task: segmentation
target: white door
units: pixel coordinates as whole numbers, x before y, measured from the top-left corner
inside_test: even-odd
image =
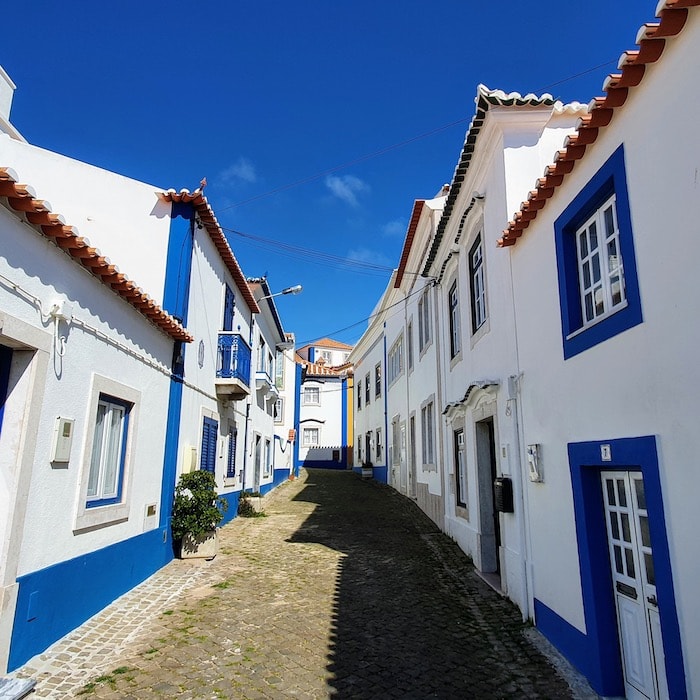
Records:
[[[409,492],[407,489],[407,482],[409,478],[408,474],[407,461],[406,424],[404,420],[400,425],[400,457],[399,455],[400,463],[400,491],[405,495]],[[408,484],[408,489],[410,489],[410,484]]]
[[[640,472],[626,471],[601,473],[610,557],[625,682],[626,697],[631,700],[648,698],[654,700],[668,698],[663,649],[656,593],[654,569],[643,479]]]

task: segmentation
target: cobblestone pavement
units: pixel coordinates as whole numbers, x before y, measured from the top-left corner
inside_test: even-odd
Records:
[[[461,551],[410,501],[386,486],[362,480],[354,473],[311,470],[265,497],[266,518],[236,519],[220,531],[220,554],[212,562],[175,561],[13,675],[37,678],[36,698],[254,698],[376,698],[570,698],[573,692],[565,680],[528,639],[517,609],[486,586]]]

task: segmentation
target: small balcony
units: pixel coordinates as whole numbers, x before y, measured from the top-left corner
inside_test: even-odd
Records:
[[[217,396],[234,400],[242,398],[250,394],[251,349],[238,332],[223,331],[218,334],[217,368],[215,384]]]
[[[267,371],[258,369],[255,375],[256,390],[260,391],[265,398],[272,398],[275,400],[279,397],[279,392],[274,382]]]

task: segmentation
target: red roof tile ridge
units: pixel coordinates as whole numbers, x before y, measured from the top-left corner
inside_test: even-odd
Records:
[[[193,193],[184,188],[179,191],[168,189],[159,194],[160,199],[167,202],[186,203],[191,203],[196,210],[201,221],[227,267],[231,273],[237,286],[242,293],[252,313],[259,313],[260,310],[238,262],[208,201],[201,188],[197,188]]]
[[[595,142],[601,130],[610,124],[616,110],[624,105],[630,89],[638,86],[643,79],[646,65],[657,61],[663,53],[666,38],[676,36],[684,27],[688,14],[688,8],[700,6],[700,0],[660,0],[656,12],[659,22],[643,24],[637,35],[638,49],[624,51],[618,63],[619,73],[610,74],[603,83],[604,96],[592,99],[585,114],[579,119],[575,133],[565,139],[564,148],[556,152],[553,163],[545,168],[544,177],[538,179],[535,186],[507,226],[497,244],[499,248],[514,245],[534,218],[574,166],[584,156],[587,146]]]
[[[95,248],[91,246],[88,239],[79,235],[77,228],[67,225],[64,218],[59,214],[53,213],[48,202],[38,199],[33,189],[29,185],[19,183],[17,174],[12,168],[0,167],[0,196],[7,199],[7,209],[23,214],[26,221],[84,267],[103,284],[111,289],[136,309],[158,328],[175,339],[190,342],[194,339],[178,321],[159,306],[142,290]]]

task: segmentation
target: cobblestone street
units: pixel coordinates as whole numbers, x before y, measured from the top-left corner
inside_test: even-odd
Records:
[[[384,485],[364,481],[350,472],[310,471],[265,497],[266,517],[234,520],[221,531],[220,554],[211,562],[176,561],[13,675],[34,677],[38,682],[34,697],[140,698],[572,698],[570,686],[528,639],[518,611],[481,581],[462,552],[411,502]]]

